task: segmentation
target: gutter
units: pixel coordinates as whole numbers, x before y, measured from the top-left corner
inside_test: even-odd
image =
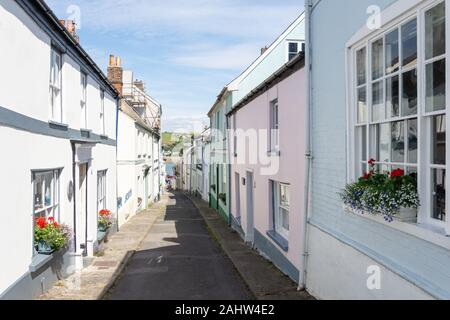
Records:
[[[306,99],[305,103],[306,107],[305,112],[305,176],[304,193],[304,206],[301,230],[304,230],[304,235],[301,255],[302,259],[299,278],[299,291],[306,290],[307,282],[307,274],[309,251],[308,241],[309,239],[309,230],[308,226],[310,217],[310,192],[312,156],[311,125],[312,104],[311,103],[311,56],[312,52],[311,37],[311,15],[313,8],[312,0],[306,0],[306,18],[305,22],[306,36],[306,51],[305,55],[306,75],[305,83],[306,83]]]

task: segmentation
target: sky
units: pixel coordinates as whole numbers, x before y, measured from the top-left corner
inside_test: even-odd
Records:
[[[163,105],[162,130],[176,132],[200,131],[204,126],[209,124],[207,114],[223,87],[233,80],[260,55],[260,49],[271,44],[303,11],[303,0],[77,0],[46,0],[48,4],[60,19],[73,19],[78,23],[80,42],[83,47],[105,73],[110,53],[122,58],[124,69],[133,70],[135,79],[143,80],[150,95]]]

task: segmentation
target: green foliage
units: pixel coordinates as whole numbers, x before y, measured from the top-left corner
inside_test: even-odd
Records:
[[[34,241],[36,246],[41,242],[45,243],[52,248],[52,250],[58,251],[67,245],[70,238],[71,231],[69,227],[65,225],[60,225],[52,220],[47,222],[45,218],[40,218],[40,223],[35,226],[34,231]]]

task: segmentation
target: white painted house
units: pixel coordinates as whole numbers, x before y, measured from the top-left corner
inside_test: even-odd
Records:
[[[159,200],[161,193],[161,167],[160,162],[161,156],[160,129],[162,110],[162,106],[146,93],[143,82],[134,80],[133,72],[122,68],[120,58],[111,55],[108,70],[108,77],[121,95],[118,119],[118,129],[117,162],[118,180],[117,184],[119,213],[118,215],[119,227],[125,223],[128,219],[146,208],[153,203]]]
[[[0,299],[31,299],[49,289],[54,282],[82,267],[84,258],[93,255],[98,245],[98,212],[102,209],[110,209],[117,218],[116,172],[116,146],[117,92],[102,72],[78,43],[73,22],[60,22],[43,0],[0,0],[0,38],[3,44],[0,53],[0,148],[2,155],[0,159],[0,191],[3,207],[0,213],[0,241],[3,245],[0,278]],[[67,224],[73,231],[69,249],[46,256],[38,254],[35,249],[33,232],[35,217],[53,217],[60,223]]]

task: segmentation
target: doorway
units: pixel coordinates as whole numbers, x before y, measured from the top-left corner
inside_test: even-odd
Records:
[[[88,164],[84,163],[79,165],[78,190],[78,211],[78,215],[79,227],[76,229],[78,230],[79,248],[83,252],[83,256],[87,256],[88,250],[87,246],[88,240],[88,215],[87,217],[88,209],[88,203],[87,199],[88,197],[87,178]]]
[[[246,221],[247,219],[246,231],[246,235],[245,239],[247,243],[253,245],[254,241],[254,189],[254,179],[253,172],[247,171],[246,176],[246,182],[247,212]]]
[[[236,172],[235,175],[235,191],[236,215],[236,219],[239,225],[241,224],[241,211],[240,192],[240,177],[239,173]]]

